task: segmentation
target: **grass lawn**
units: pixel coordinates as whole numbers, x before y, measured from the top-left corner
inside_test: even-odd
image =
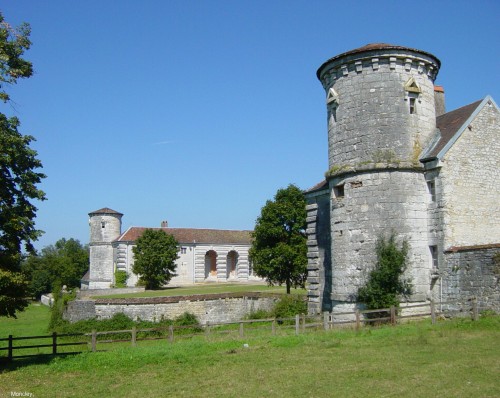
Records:
[[[25,311],[17,313],[17,319],[13,318],[0,318],[0,338],[9,337],[7,336],[12,335],[18,337],[25,336],[48,335],[48,328],[50,317],[50,308],[39,303],[31,303]]]
[[[150,290],[139,293],[131,293],[112,295],[97,296],[94,298],[120,298],[143,297],[177,296],[200,294],[219,293],[253,292],[286,293],[286,288],[283,286],[269,286],[265,284],[245,284],[239,283],[237,284],[215,283],[175,287],[169,287],[159,290]],[[290,293],[304,295],[307,293],[306,289],[292,289]]]
[[[172,344],[163,341],[140,344],[136,347],[123,347],[109,352],[85,353],[77,356],[56,358],[46,363],[15,361],[13,366],[0,373],[0,396],[10,396],[11,391],[30,392],[36,397],[139,397],[150,396],[195,397],[452,397],[500,397],[500,317],[484,317],[475,322],[465,319],[441,322],[433,326],[426,320],[394,327],[366,328],[357,333],[350,330],[317,331],[295,336],[259,336],[241,339],[228,336],[206,340],[202,337],[179,341]]]

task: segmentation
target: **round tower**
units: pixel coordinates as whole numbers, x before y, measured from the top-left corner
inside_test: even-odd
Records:
[[[430,200],[423,168],[419,160],[422,151],[436,132],[436,119],[434,96],[434,82],[441,63],[434,55],[420,50],[380,43],[375,43],[335,56],[321,65],[316,74],[325,88],[328,120],[329,169],[326,174],[330,190],[330,221],[332,277],[331,291],[332,307],[342,307],[343,302],[352,308],[359,287],[365,284],[369,271],[376,261],[375,246],[377,238],[395,233],[400,241],[405,238],[410,245],[408,276],[412,278],[415,293],[413,300],[424,299],[429,287],[429,249],[427,241],[427,205]]]
[[[114,272],[114,259],[112,242],[120,236],[121,232],[121,219],[123,214],[108,208],[105,208],[89,213],[90,239],[89,247],[90,249],[90,264],[89,287],[91,289],[109,288],[113,282]]]

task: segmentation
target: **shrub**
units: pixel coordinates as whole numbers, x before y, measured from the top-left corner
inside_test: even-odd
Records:
[[[124,288],[127,286],[126,283],[128,276],[125,270],[116,270],[115,273],[115,288]]]
[[[283,318],[289,318],[294,317],[298,314],[302,314],[307,312],[307,304],[305,300],[302,296],[296,295],[284,295],[276,304],[272,312],[273,317],[280,319]]]
[[[379,238],[376,245],[377,261],[374,268],[370,273],[366,285],[362,287],[358,290],[358,300],[366,305],[368,309],[375,309],[388,308],[392,306],[399,307],[399,295],[408,296],[411,292],[411,286],[410,281],[406,279],[402,279],[403,274],[407,266],[407,255],[409,246],[406,240],[402,242],[401,249],[397,246],[394,233],[392,233],[389,239]],[[387,316],[386,312],[368,314],[370,318],[375,318]]]

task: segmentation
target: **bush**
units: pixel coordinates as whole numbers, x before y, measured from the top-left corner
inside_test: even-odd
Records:
[[[284,318],[289,318],[294,317],[298,314],[302,314],[307,312],[307,304],[305,300],[302,296],[296,295],[291,295],[287,294],[282,297],[276,304],[272,312],[272,316],[279,319]]]
[[[197,318],[194,314],[188,312],[184,312],[183,314],[175,318],[173,322],[174,326],[183,328],[187,331],[192,332],[198,332],[202,330],[201,326]]]
[[[409,246],[406,240],[402,242],[401,249],[397,246],[394,233],[392,233],[389,239],[379,238],[376,245],[377,261],[374,268],[370,273],[366,285],[362,287],[358,290],[358,300],[366,305],[368,309],[375,309],[388,308],[392,306],[399,307],[399,295],[408,296],[411,292],[411,285],[409,280],[402,279],[403,274],[407,266],[407,255]],[[388,315],[384,312],[372,313],[368,317],[376,318]]]
[[[123,288],[127,287],[126,283],[128,276],[125,270],[116,270],[115,273],[115,288]]]

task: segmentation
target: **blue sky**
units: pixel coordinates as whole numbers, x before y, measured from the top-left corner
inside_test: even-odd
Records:
[[[78,1],[3,0],[0,8],[6,20],[15,26],[24,21],[31,23],[33,45],[25,56],[34,63],[35,75],[8,89],[14,103],[0,105],[0,112],[20,117],[22,133],[36,136],[34,146],[48,176],[41,185],[49,200],[39,203],[37,227],[46,232],[36,245],[39,249],[63,237],[88,242],[88,212],[107,206],[123,213],[123,230],[131,226],[159,226],[164,219],[173,227],[252,229],[265,201],[272,198],[278,188],[294,183],[305,190],[321,180],[327,168],[327,142],[325,94],[315,74],[318,67],[331,56],[377,41],[421,49],[437,56],[443,64],[435,84],[444,85],[448,111],[490,95],[500,103],[499,76],[500,1],[281,1],[169,0]]]

